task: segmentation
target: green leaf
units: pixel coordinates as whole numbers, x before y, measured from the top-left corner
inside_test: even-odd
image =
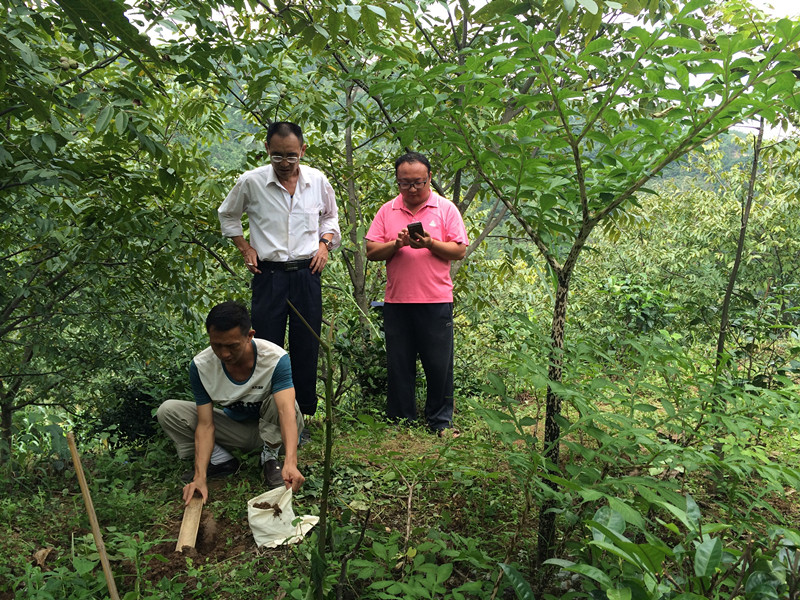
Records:
[[[95,127],[96,133],[101,133],[106,130],[112,118],[113,114],[113,107],[109,104],[104,107],[101,111],[98,117]]]
[[[454,565],[453,563],[444,563],[437,568],[436,573],[436,583],[441,584],[447,581],[450,577],[453,571]]]
[[[515,568],[509,565],[500,562],[499,565],[505,575],[510,581],[518,599],[521,600],[535,600],[531,586]]]
[[[613,587],[613,584],[609,576],[598,568],[589,565],[581,564],[576,564],[566,569],[566,570],[583,575],[595,581],[601,585],[603,589],[609,589]]]
[[[615,497],[609,497],[609,505],[612,510],[623,517],[626,522],[639,527],[644,528],[644,519],[638,511],[625,502]],[[618,532],[623,533],[624,529]]]
[[[702,517],[700,508],[691,496],[687,494],[686,497],[686,514],[687,520],[692,524],[694,532],[698,530],[700,525],[700,521]]]
[[[361,14],[361,5],[347,5],[346,10],[349,17],[355,21],[360,20]]]
[[[82,0],[56,0],[69,18],[76,26],[84,39],[89,44],[94,43],[88,31],[93,32],[106,42],[116,42],[117,47],[134,49],[154,61],[158,61],[158,54],[147,36],[143,35],[128,19],[125,13],[127,5],[111,0],[93,0],[89,3]],[[135,55],[129,54],[134,60],[139,64],[138,60]]]
[[[704,537],[706,538],[700,543],[695,542],[695,553],[694,568],[695,574],[699,577],[709,577],[714,574],[721,562],[723,549],[721,540],[717,538]]]
[[[47,106],[37,95],[22,87],[14,85],[8,85],[8,89],[11,91],[12,95],[15,94],[30,108],[37,119],[42,122],[48,122],[50,117],[50,112]]]
[[[115,118],[115,127],[118,134],[123,134],[127,128],[129,117],[125,111],[120,111]]]
[[[382,7],[373,5],[367,5],[366,8],[374,13],[384,19],[386,18],[386,13],[384,9]]]
[[[618,588],[606,590],[606,593],[608,600],[631,600],[632,596],[632,590],[629,588]]]
[[[622,515],[611,508],[607,506],[603,506],[596,511],[593,517],[592,521],[604,526],[609,530],[620,535],[624,534],[626,522]],[[594,539],[604,539],[606,536],[597,529],[592,529],[592,534]]]
[[[91,572],[99,563],[99,561],[91,560],[85,558],[81,556],[75,556],[72,561],[73,566],[76,572],[80,575],[85,575]]]
[[[597,3],[593,0],[577,0],[580,5],[584,7],[587,11],[593,15],[597,15],[599,10]]]

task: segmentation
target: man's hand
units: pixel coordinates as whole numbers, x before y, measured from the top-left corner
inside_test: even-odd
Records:
[[[248,245],[244,250],[240,250],[243,256],[245,264],[248,270],[252,273],[261,273],[257,266],[258,264],[258,253],[253,247]]]
[[[329,252],[326,245],[320,242],[318,252],[311,258],[310,268],[313,274],[321,272],[327,264],[329,256]]]
[[[284,464],[282,471],[282,477],[287,488],[291,488],[293,492],[297,492],[300,488],[305,480],[304,476],[299,471],[296,466],[291,466]]]
[[[414,237],[409,236],[409,244],[412,248],[417,249],[431,249],[433,245],[433,241],[430,235],[427,231],[423,231],[423,235]]]
[[[186,506],[195,494],[195,493],[199,493],[203,499],[203,504],[206,504],[208,497],[208,488],[205,480],[196,480],[187,484],[183,489],[183,498]]]

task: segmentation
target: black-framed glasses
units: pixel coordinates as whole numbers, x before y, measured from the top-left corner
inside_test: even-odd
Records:
[[[286,156],[279,154],[269,154],[271,162],[277,163],[286,162],[290,164],[297,164],[300,160],[300,156]]]
[[[397,180],[398,187],[402,190],[407,190],[413,187],[417,189],[421,188],[427,184],[428,179],[423,180],[409,181],[401,180]]]

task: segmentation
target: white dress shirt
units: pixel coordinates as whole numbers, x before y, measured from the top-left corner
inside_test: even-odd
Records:
[[[300,173],[294,194],[290,195],[277,178],[271,164],[243,173],[219,208],[218,213],[222,234],[227,237],[243,236],[242,215],[247,214],[249,222],[250,245],[257,250],[260,261],[283,262],[311,258],[318,251],[320,238],[325,234],[333,234],[333,246],[337,247],[341,240],[336,202],[333,189],[322,172],[306,165],[300,165]]]

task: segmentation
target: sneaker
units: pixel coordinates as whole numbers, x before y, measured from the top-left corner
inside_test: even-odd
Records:
[[[217,465],[211,464],[208,465],[206,474],[207,480],[211,479],[224,478],[234,474],[240,469],[240,463],[238,459],[233,458],[225,462]],[[188,484],[194,480],[194,468],[182,474],[181,479]]]
[[[264,482],[270,489],[284,486],[284,481],[282,477],[282,466],[278,460],[270,459],[263,463],[262,469]]]

